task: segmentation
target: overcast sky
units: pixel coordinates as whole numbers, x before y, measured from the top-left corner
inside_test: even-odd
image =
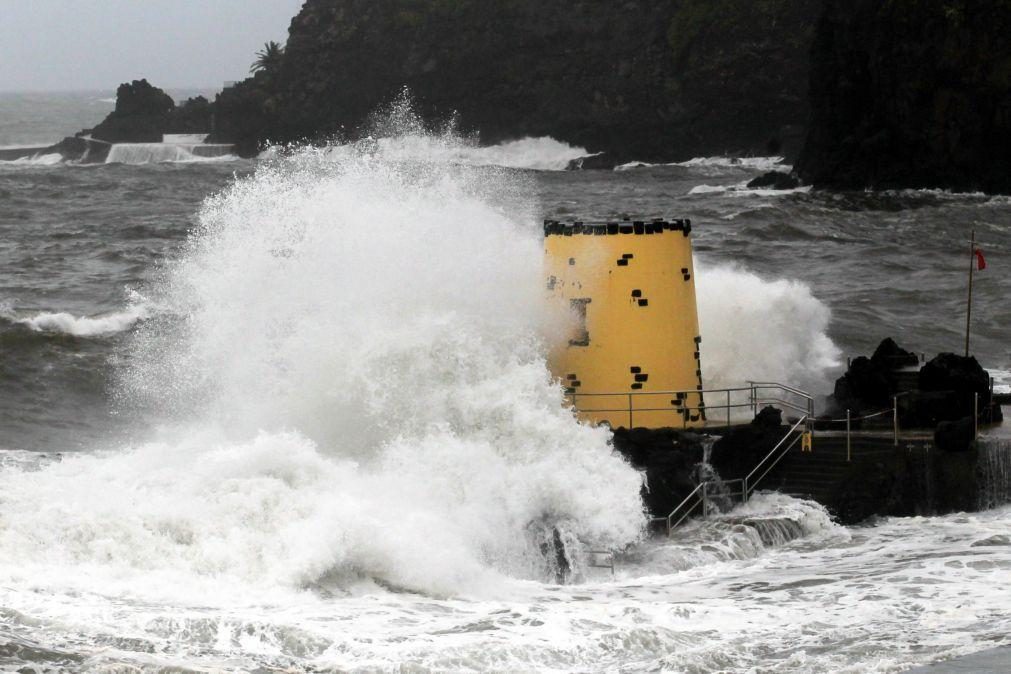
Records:
[[[49,91],[91,89],[114,90],[119,83],[142,78],[161,88],[220,88],[224,81],[244,79],[257,51],[268,39],[285,43],[288,26],[303,0],[0,0],[0,91]]]

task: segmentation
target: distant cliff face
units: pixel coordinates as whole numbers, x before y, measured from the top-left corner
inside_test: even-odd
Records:
[[[1011,193],[1011,0],[827,0],[812,47],[811,99],[812,117],[810,132],[798,168],[804,179],[817,185],[845,188],[938,187]]]
[[[262,73],[223,93],[218,102],[219,139],[247,144],[252,141],[313,139],[335,133],[353,134],[377,108],[393,100],[405,86],[413,93],[421,113],[430,120],[446,119],[455,111],[463,131],[478,131],[485,144],[525,136],[546,135],[625,158],[675,160],[702,154],[751,153],[798,149],[807,115],[807,51],[820,0],[577,0],[569,2],[528,0],[308,0],[291,24],[285,54],[277,73]]]

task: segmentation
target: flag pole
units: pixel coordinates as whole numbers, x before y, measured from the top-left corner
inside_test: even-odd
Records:
[[[966,322],[965,347],[965,355],[967,358],[970,354],[969,350],[970,346],[970,333],[973,283],[973,276],[975,260],[976,256],[975,251],[975,230],[973,229],[971,234],[970,249],[970,258],[968,285],[967,315]]]

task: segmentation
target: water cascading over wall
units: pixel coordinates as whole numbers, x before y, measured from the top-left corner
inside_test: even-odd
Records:
[[[1011,503],[1011,440],[1007,439],[987,438],[981,438],[978,442],[978,497],[980,510],[990,509],[1004,504]]]

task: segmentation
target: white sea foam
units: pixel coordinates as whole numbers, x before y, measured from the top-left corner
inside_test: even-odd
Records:
[[[620,171],[661,166],[675,166],[689,168],[701,169],[709,173],[725,173],[727,169],[745,169],[765,172],[770,171],[790,171],[793,167],[784,163],[784,157],[779,156],[761,157],[740,157],[716,156],[714,157],[698,157],[682,162],[656,164],[636,161],[617,166],[615,170]]]
[[[696,264],[696,279],[702,341],[702,365],[707,387],[737,386],[746,381],[777,381],[794,385],[815,392],[827,390],[829,372],[840,365],[841,352],[827,334],[832,312],[812,294],[810,287],[798,281],[764,279],[747,270],[725,265],[715,265],[703,260]]]
[[[335,146],[327,151],[329,155],[341,161],[371,146],[387,160],[396,161],[431,162],[448,163],[472,166],[495,166],[508,168],[556,171],[564,170],[571,161],[588,155],[587,150],[547,137],[525,138],[489,146],[481,146],[471,141],[464,141],[450,133],[433,134],[417,128],[406,134],[369,139],[352,145]],[[273,146],[264,150],[260,155],[261,160],[275,158],[280,154],[279,147]]]
[[[775,196],[790,194],[807,193],[812,190],[812,186],[807,185],[794,188],[781,190],[761,188],[747,188],[747,181],[733,184],[715,185],[703,184],[694,186],[689,191],[689,195],[702,195],[723,194],[734,197]]]
[[[713,157],[698,157],[672,165],[687,167],[741,168],[762,171],[770,171],[774,170],[789,171],[792,167],[784,163],[784,157],[780,156],[758,157],[738,157],[717,156]]]
[[[107,335],[127,331],[149,315],[150,308],[144,304],[136,304],[124,310],[95,316],[78,316],[65,312],[41,312],[29,317],[11,317],[15,322],[25,325],[34,331],[60,333],[81,337],[89,337]]]
[[[10,166],[14,167],[21,166],[55,166],[61,164],[63,160],[62,154],[57,153],[50,153],[46,154],[36,154],[32,156],[6,161],[0,161],[0,166]]]

